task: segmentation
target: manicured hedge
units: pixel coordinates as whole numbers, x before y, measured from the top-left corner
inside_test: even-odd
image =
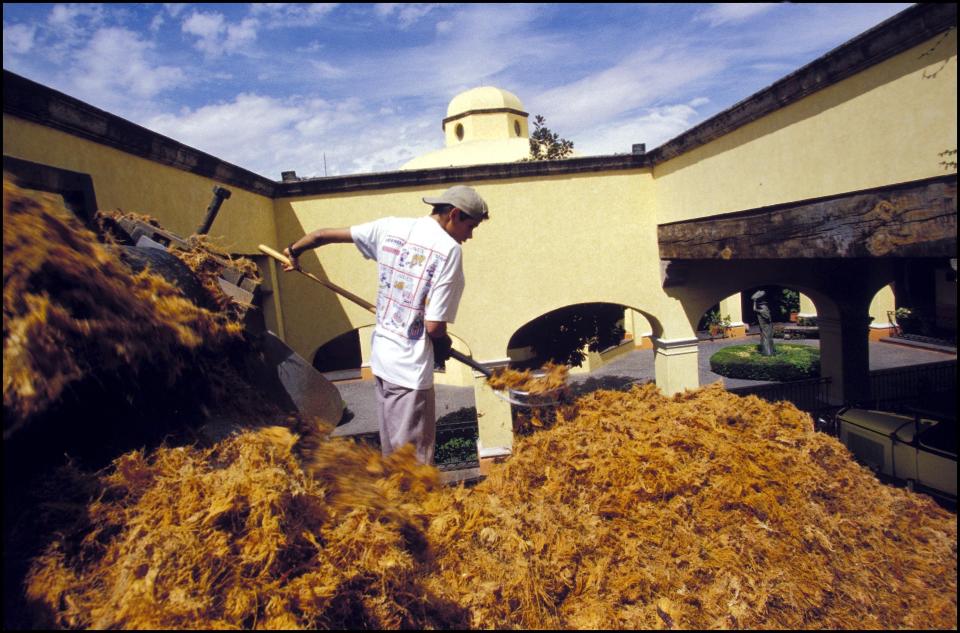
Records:
[[[710,365],[713,372],[725,377],[758,380],[785,381],[816,377],[820,374],[820,352],[818,348],[799,344],[777,342],[775,346],[776,355],[770,357],[761,355],[758,344],[750,344],[730,346],[717,351],[710,359]]]

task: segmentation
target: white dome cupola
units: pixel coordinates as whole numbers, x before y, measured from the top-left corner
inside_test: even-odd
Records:
[[[481,140],[500,140],[520,138],[528,139],[528,113],[524,111],[522,103],[518,97],[509,91],[490,86],[485,86],[472,89],[457,95],[451,100],[443,124],[447,146],[451,147],[459,143]]]
[[[512,162],[529,158],[529,140],[528,115],[518,97],[509,91],[490,86],[484,86],[465,91],[455,96],[448,105],[447,114],[442,123],[445,139],[445,147],[415,158],[406,163],[401,169],[416,169],[438,167]]]

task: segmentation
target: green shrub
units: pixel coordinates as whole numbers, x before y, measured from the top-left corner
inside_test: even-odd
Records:
[[[475,433],[466,433],[464,434],[451,435],[445,438],[438,437],[434,460],[437,465],[477,461],[477,450],[476,437]]]
[[[729,346],[718,351],[710,359],[711,371],[724,377],[757,380],[782,381],[797,380],[820,376],[820,353],[818,348],[799,344],[777,343],[775,347],[776,355],[767,357],[761,354],[757,345],[753,344]]]

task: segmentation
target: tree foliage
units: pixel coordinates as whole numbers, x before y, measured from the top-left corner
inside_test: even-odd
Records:
[[[556,133],[551,131],[545,124],[545,118],[541,115],[534,115],[534,131],[529,138],[530,148],[530,156],[528,160],[547,160],[567,158],[573,154],[573,142],[562,138]]]
[[[574,366],[581,366],[586,357],[583,351],[585,346],[591,351],[599,351],[620,343],[625,332],[623,325],[624,310],[622,306],[611,304],[580,304],[562,308],[549,313],[526,325],[518,331],[511,344],[515,346],[531,346],[535,354],[534,365],[539,366],[548,361]]]

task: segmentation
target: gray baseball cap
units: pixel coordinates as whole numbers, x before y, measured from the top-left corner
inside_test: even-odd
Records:
[[[428,204],[433,205],[442,205],[449,204],[459,209],[474,219],[484,220],[489,218],[488,206],[485,202],[473,188],[462,185],[458,185],[449,188],[438,197],[424,197],[423,201]]]

